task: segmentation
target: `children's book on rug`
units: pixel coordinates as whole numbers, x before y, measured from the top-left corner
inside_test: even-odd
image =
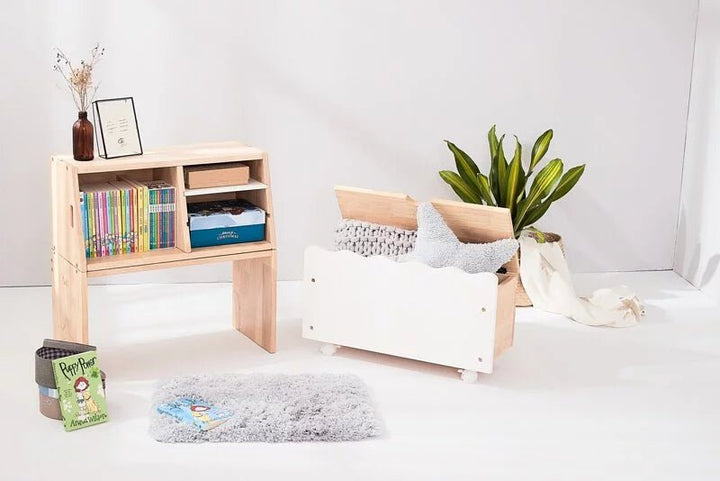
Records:
[[[161,404],[157,406],[157,411],[162,414],[168,415],[181,422],[197,427],[199,430],[206,431],[213,429],[226,421],[233,415],[233,411],[215,406],[201,400],[186,398],[179,398],[179,399]]]
[[[66,432],[108,421],[108,415],[100,369],[98,364],[96,351],[89,351],[53,360],[53,371],[56,382],[63,422]]]

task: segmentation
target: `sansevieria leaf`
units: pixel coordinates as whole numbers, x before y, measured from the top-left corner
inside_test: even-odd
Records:
[[[534,180],[526,199],[523,200],[518,207],[516,218],[513,219],[516,231],[520,225],[526,225],[524,219],[529,209],[539,202],[543,198],[543,193],[553,186],[561,176],[563,168],[561,159],[554,159],[547,164],[537,175]]]
[[[559,199],[568,193],[575,185],[577,183],[584,172],[585,164],[577,166],[570,169],[563,175],[555,189],[547,200],[547,202],[553,202]]]
[[[516,144],[514,156],[509,166],[507,176],[507,183],[505,201],[505,205],[512,213],[515,207],[521,182],[522,165],[521,164],[521,154],[522,148],[516,136]]]
[[[530,166],[528,171],[528,175],[533,172],[536,165],[541,161],[543,157],[546,153],[549,147],[550,142],[553,136],[553,129],[548,129],[537,139],[532,149]]]
[[[482,203],[482,199],[479,193],[470,188],[457,173],[448,170],[444,170],[439,172],[440,177],[447,183],[448,183],[455,192],[464,202],[471,203],[480,204]]]

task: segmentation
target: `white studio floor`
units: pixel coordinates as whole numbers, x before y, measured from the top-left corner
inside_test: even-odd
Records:
[[[467,479],[566,480],[720,480],[720,307],[671,271],[577,276],[579,293],[620,283],[631,285],[645,299],[649,313],[640,326],[624,329],[592,328],[531,309],[519,309],[515,346],[500,359],[493,375],[482,375],[476,384],[463,384],[453,369],[346,349],[329,358],[318,353],[318,344],[300,338],[300,283],[280,283],[279,300],[278,353],[270,356],[231,328],[230,284],[99,286],[90,288],[90,342],[98,345],[101,365],[108,375],[109,423],[66,434],[59,423],[38,414],[33,359],[33,350],[52,334],[50,288],[0,288],[0,310],[5,328],[0,343],[4,379],[0,386],[6,432],[0,447],[0,480],[36,480],[52,478],[57,473],[101,481],[118,479],[349,480],[462,480]],[[351,443],[167,445],[155,442],[147,433],[151,393],[157,379],[183,374],[257,371],[293,373],[306,372],[352,372],[365,379],[387,430],[381,438]]]

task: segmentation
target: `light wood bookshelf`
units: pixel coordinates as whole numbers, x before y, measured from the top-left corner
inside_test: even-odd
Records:
[[[87,162],[75,161],[71,155],[56,155],[51,158],[52,210],[52,238],[51,261],[54,338],[64,340],[88,343],[87,278],[217,262],[233,262],[233,327],[270,352],[276,351],[276,244],[268,156],[264,151],[235,142],[190,145],[160,149],[137,156],[114,159],[97,158]],[[142,180],[164,180],[176,188],[176,247],[97,258],[86,258],[80,207],[80,190],[83,185],[94,182],[114,180],[121,176]],[[266,211],[266,232],[264,241],[198,248],[191,247],[188,223],[187,203],[226,199],[244,198]],[[251,182],[245,186],[233,186],[214,189],[197,189],[185,192],[183,167],[228,162],[241,162],[249,165]]]

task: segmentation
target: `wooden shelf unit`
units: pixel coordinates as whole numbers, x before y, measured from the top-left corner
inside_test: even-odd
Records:
[[[276,242],[268,159],[267,152],[235,142],[223,142],[163,148],[138,156],[107,160],[100,158],[87,162],[75,161],[70,155],[58,155],[51,158],[52,182],[52,240],[51,259],[54,338],[64,340],[88,343],[87,278],[217,262],[233,262],[233,326],[269,352],[276,351]],[[86,259],[80,205],[80,187],[88,183],[114,180],[121,177],[128,177],[139,180],[164,180],[176,188],[176,247],[134,253]],[[198,248],[191,248],[188,222],[187,203],[226,199],[244,198],[266,211],[266,232],[264,241]],[[228,162],[242,162],[250,166],[251,188],[195,190],[186,198],[183,167]]]

